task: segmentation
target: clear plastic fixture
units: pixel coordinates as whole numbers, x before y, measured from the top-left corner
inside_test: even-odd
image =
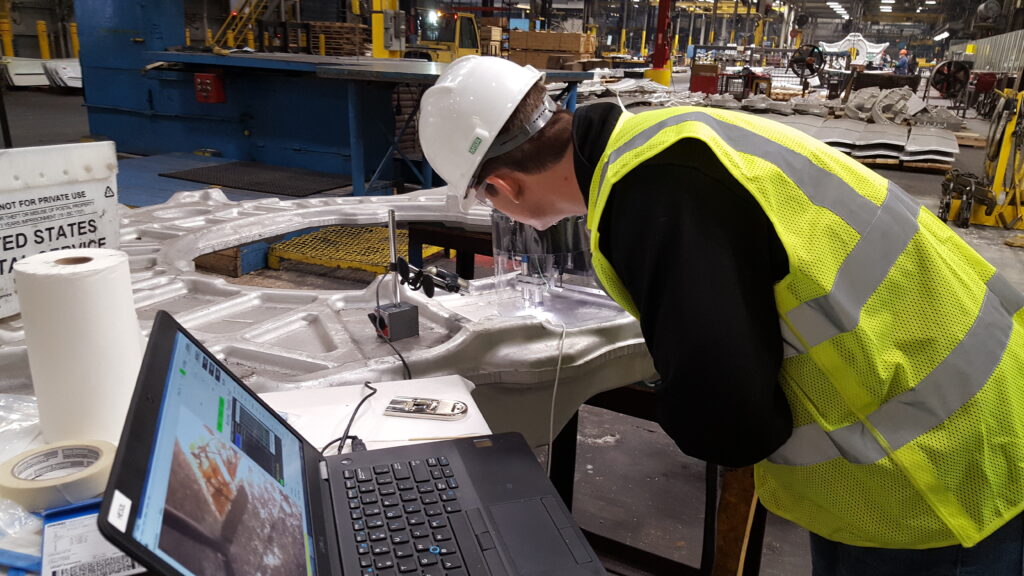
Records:
[[[515,221],[506,215],[495,210],[492,214],[492,233],[496,288],[517,290],[521,297],[512,303],[523,308],[543,308],[549,303],[551,295],[569,289],[588,291],[599,290],[592,268],[586,219],[582,216],[567,218],[542,231]]]

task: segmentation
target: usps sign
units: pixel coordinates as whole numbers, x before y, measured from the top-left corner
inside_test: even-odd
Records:
[[[20,311],[15,290],[13,266],[18,261],[34,254],[72,248],[118,248],[119,230],[116,175],[117,169],[115,149],[112,142],[92,143],[0,150],[0,319]]]

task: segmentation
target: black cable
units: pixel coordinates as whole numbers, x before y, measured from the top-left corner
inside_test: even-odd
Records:
[[[394,345],[386,334],[380,327],[380,317],[373,324],[378,335],[382,337],[385,341],[392,349],[399,358],[403,365],[406,379],[411,380],[412,378],[411,371],[406,361],[403,356]],[[378,315],[381,307],[380,302],[380,286],[383,282],[383,276],[376,286],[376,308]],[[394,281],[398,282],[397,273],[392,272]]]
[[[329,447],[336,443],[340,442],[338,453],[341,453],[346,443],[350,439],[349,433],[355,418],[363,404],[370,398],[377,393],[377,389],[371,386],[369,382],[364,382],[364,387],[370,389],[371,393],[362,397],[355,407],[352,413],[342,436],[334,439],[327,443],[321,450],[321,454],[325,456]],[[352,436],[354,448],[356,445],[357,437]],[[365,450],[365,443],[363,445]]]

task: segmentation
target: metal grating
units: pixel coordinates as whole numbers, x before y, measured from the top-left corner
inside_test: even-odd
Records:
[[[388,243],[388,229],[380,227],[364,227],[332,226],[270,246],[268,254],[268,267],[280,270],[282,259],[333,268],[364,270],[378,274],[386,273],[391,258]],[[408,230],[396,230],[398,256],[408,260]],[[423,257],[439,253],[443,248],[432,246],[423,246]]]

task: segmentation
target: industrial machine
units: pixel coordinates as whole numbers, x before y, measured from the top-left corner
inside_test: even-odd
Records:
[[[954,100],[966,89],[969,82],[972,64],[968,61],[944,61],[937,65],[930,78],[931,87],[935,88],[943,98]]]
[[[467,55],[480,55],[479,33],[474,15],[466,13],[448,13],[437,11],[429,11],[421,17],[419,38],[417,42],[406,46],[404,57],[446,63]]]
[[[810,85],[809,82],[810,78],[818,75],[824,67],[825,59],[824,54],[818,46],[807,44],[801,46],[795,51],[790,60],[789,69],[800,79],[803,93],[805,97]]]
[[[1024,208],[1021,197],[1024,192],[1024,123],[1021,118],[1024,92],[1007,91],[997,91],[1001,99],[996,106],[997,114],[989,133],[984,176],[978,176],[953,170],[948,173],[942,185],[942,194],[938,216],[945,221],[952,219],[958,226],[965,228],[973,224],[992,226],[1001,226],[1008,229],[1024,229]]]

